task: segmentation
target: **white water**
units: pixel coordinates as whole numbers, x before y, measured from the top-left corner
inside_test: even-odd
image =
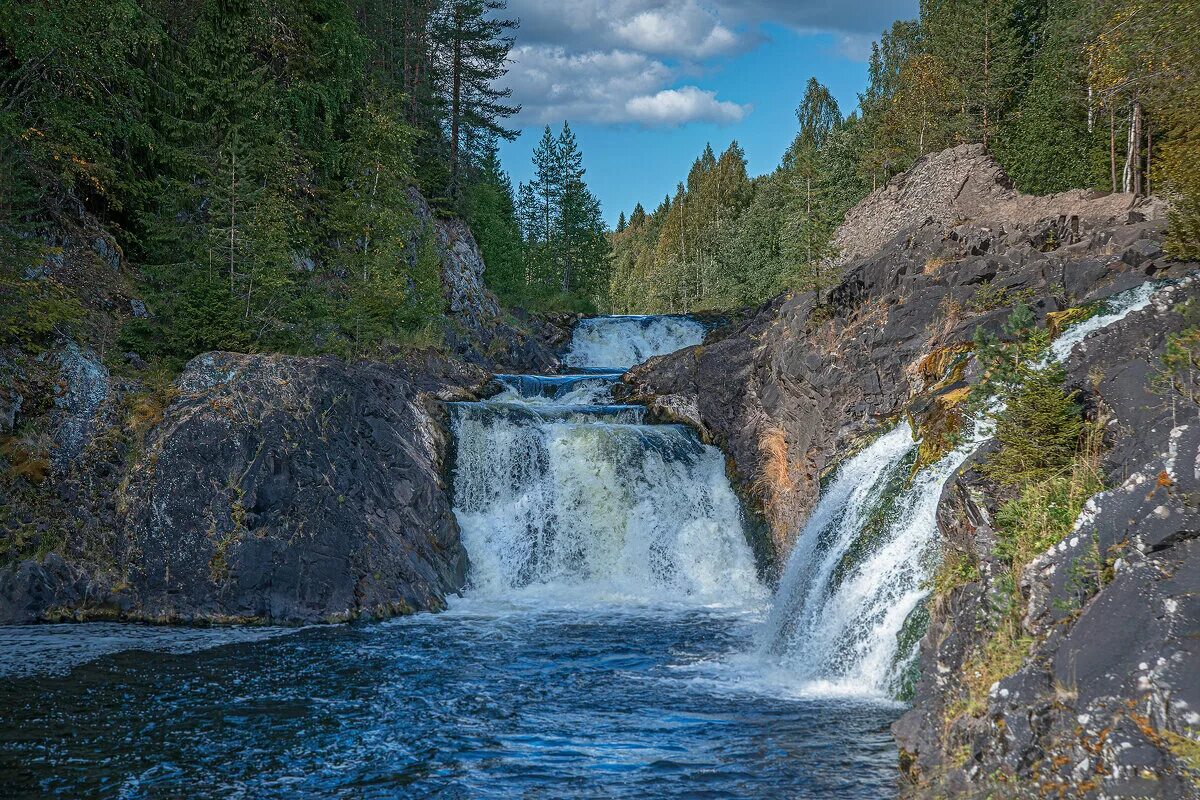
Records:
[[[532,597],[551,603],[627,602],[649,604],[755,604],[765,598],[743,528],[739,504],[727,481],[723,455],[682,426],[642,424],[642,407],[615,405],[609,390],[617,374],[555,377],[497,376],[503,391],[486,402],[453,405],[453,427],[457,445],[454,478],[454,508],[471,562],[471,594],[512,601]],[[573,351],[577,366],[597,368],[619,364],[630,355],[698,339],[703,329],[689,319],[603,318],[585,321],[577,331]],[[632,345],[621,344],[623,334],[635,337]]]
[[[927,594],[926,587],[940,556],[936,511],[946,481],[993,434],[990,421],[977,421],[969,438],[935,464],[921,471],[907,487],[902,488],[916,448],[908,423],[902,423],[841,466],[814,509],[791,554],[760,640],[760,654],[767,659],[767,670],[785,670],[807,693],[895,696],[916,653],[916,636],[904,636],[905,628]],[[1146,307],[1161,284],[1147,283],[1108,298],[1104,312],[1069,328],[1054,341],[1049,357],[1062,361],[1090,334],[1124,319],[1128,314]]]
[[[1072,351],[1092,333],[1107,327],[1123,319],[1129,314],[1146,308],[1152,301],[1154,294],[1166,284],[1161,281],[1150,281],[1114,295],[1104,301],[1105,311],[1068,328],[1051,345],[1051,357],[1060,362],[1065,361]]]
[[[579,368],[611,368],[622,371],[645,361],[654,356],[670,353],[702,342],[706,331],[704,324],[685,317],[661,316],[617,316],[585,319],[576,326],[571,347],[563,359],[566,365]]]

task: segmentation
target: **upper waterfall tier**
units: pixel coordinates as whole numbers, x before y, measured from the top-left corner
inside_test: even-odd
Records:
[[[623,371],[656,356],[670,353],[702,342],[707,329],[705,325],[691,318],[679,316],[613,316],[585,319],[576,326],[571,346],[562,361],[570,368],[610,368]]]

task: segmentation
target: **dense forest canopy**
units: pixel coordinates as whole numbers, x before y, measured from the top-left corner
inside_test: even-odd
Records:
[[[1167,196],[1173,204],[1169,246],[1175,256],[1200,256],[1200,46],[1200,4],[1184,0],[923,0],[918,21],[898,21],[872,46],[868,85],[859,97],[859,107],[846,115],[816,78],[808,80],[797,112],[798,130],[779,167],[769,175],[748,179],[744,155],[736,141],[718,158],[709,147],[695,161],[685,180],[649,214],[640,204],[617,221],[610,295],[612,309],[625,313],[676,312],[731,308],[759,302],[784,289],[819,290],[835,278],[830,269],[830,239],[849,207],[925,154],[965,142],[984,143],[1024,193],[1045,194],[1075,188]]]
[[[150,308],[121,329],[119,347],[175,362],[210,348],[368,355],[403,342],[437,343],[446,312],[432,234],[413,209],[416,187],[438,212],[467,220],[487,262],[487,280],[504,303],[528,308],[662,312],[726,309],[756,303],[784,289],[820,290],[832,281],[830,239],[849,207],[924,154],[966,141],[984,143],[1024,192],[1047,193],[1077,187],[1165,195],[1174,202],[1169,246],[1176,255],[1200,254],[1199,8],[1184,0],[924,0],[918,20],[896,22],[872,48],[868,84],[849,114],[815,78],[798,86],[797,134],[774,173],[752,178],[736,140],[719,153],[706,147],[684,179],[651,210],[637,205],[609,233],[588,183],[580,146],[569,124],[542,132],[529,182],[514,188],[498,159],[497,142],[517,135],[510,122],[519,109],[504,84],[516,22],[496,0],[24,0],[0,5],[0,333],[6,342],[48,334],[82,316],[78,290],[42,276],[66,234],[102,239],[124,255],[136,293]]]
[[[564,283],[526,263],[525,232],[517,225],[512,188],[496,157],[497,141],[517,136],[506,123],[518,110],[503,82],[516,21],[504,18],[504,2],[489,0],[40,0],[0,4],[0,187],[0,323],[5,341],[45,333],[80,316],[77,290],[43,278],[39,265],[60,255],[64,235],[100,236],[122,250],[151,313],[124,326],[122,348],[177,361],[208,349],[370,354],[386,344],[436,341],[445,303],[431,233],[414,212],[409,187],[417,187],[439,213],[465,217],[477,235],[495,285],[511,303],[532,303],[552,295],[557,303],[585,303],[582,277]],[[582,185],[581,155],[575,147],[562,162],[571,175],[561,195],[569,235],[538,242],[536,249],[577,243],[577,232],[599,220],[598,205]],[[585,249],[559,260],[602,259],[607,241],[593,231]]]

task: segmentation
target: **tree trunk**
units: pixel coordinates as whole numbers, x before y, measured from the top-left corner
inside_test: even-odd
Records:
[[[1151,185],[1152,136],[1150,122],[1148,120],[1145,122],[1146,138],[1146,153],[1145,176],[1145,193],[1148,197],[1152,192]]]
[[[1137,167],[1139,143],[1137,139],[1136,122],[1136,116],[1137,102],[1131,106],[1131,117],[1127,126],[1126,149],[1126,155],[1122,175],[1122,188],[1124,193],[1135,193],[1135,175],[1137,171]]]
[[[983,145],[986,151],[989,143],[989,133],[988,126],[989,122],[988,113],[991,92],[990,87],[990,5],[985,2],[984,11],[984,45],[983,68],[984,85],[982,108]]]
[[[1133,107],[1133,118],[1131,122],[1132,134],[1132,155],[1131,159],[1133,170],[1133,191],[1136,196],[1143,196],[1142,167],[1142,158],[1141,154],[1143,119],[1141,101],[1135,101]]]
[[[235,295],[235,242],[236,220],[236,151],[231,151],[231,174],[230,207],[231,218],[229,236],[230,294]]]
[[[450,190],[452,195],[457,195],[460,152],[461,103],[462,53],[462,6],[456,3],[453,10],[455,36],[453,44],[452,73],[451,122]]]
[[[1115,108],[1110,104],[1110,161],[1111,183],[1111,191],[1115,194],[1118,190],[1116,160],[1115,127]]]

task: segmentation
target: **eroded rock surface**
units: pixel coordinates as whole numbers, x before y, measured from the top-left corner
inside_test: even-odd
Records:
[[[785,553],[815,500],[821,474],[860,437],[887,419],[911,412],[924,421],[934,396],[960,388],[970,366],[967,358],[976,326],[996,331],[1018,302],[1028,303],[1039,317],[1113,294],[1151,279],[1182,275],[1190,268],[1161,258],[1162,223],[1127,212],[1119,223],[1082,235],[1074,234],[1071,219],[1053,219],[1013,228],[975,220],[948,228],[929,221],[894,238],[878,253],[852,263],[819,307],[811,293],[776,298],[745,321],[714,333],[704,345],[651,361],[626,375],[629,393],[665,418],[688,422],[729,454],[736,484],[764,513],[780,551]]]
[[[367,362],[348,364],[336,359],[209,353],[194,359],[176,382],[178,394],[147,434],[137,456],[108,498],[115,511],[107,548],[95,546],[68,562],[57,555],[23,563],[0,575],[0,622],[66,617],[192,622],[267,621],[288,623],[343,620],[441,608],[446,594],[462,588],[466,565],[443,474],[446,437],[437,400],[468,397],[487,380],[486,372],[429,356],[391,365]]]
[[[985,647],[1010,588],[995,554],[992,521],[1003,495],[978,469],[989,448],[977,452],[947,485],[937,511],[944,548],[971,554],[979,576],[934,603],[920,653],[920,676],[912,709],[895,726],[906,793],[922,797],[1199,797],[1195,756],[1200,718],[1200,609],[1196,601],[1200,572],[1200,408],[1162,391],[1158,377],[1167,336],[1187,326],[1183,308],[1200,304],[1199,265],[1173,262],[1164,255],[1161,207],[1153,201],[1130,207],[1130,198],[1075,193],[1050,199],[1016,196],[993,161],[966,147],[926,159],[851,214],[841,237],[860,246],[820,305],[811,294],[778,297],[745,320],[716,331],[704,344],[639,366],[625,376],[629,395],[648,404],[659,417],[686,422],[726,450],[736,485],[769,522],[778,552],[785,555],[817,498],[821,476],[864,437],[907,414],[922,438],[920,463],[930,463],[952,438],[955,409],[979,370],[971,355],[974,329],[997,330],[1017,303],[1026,303],[1048,328],[1070,323],[1069,311],[1151,281],[1166,281],[1147,307],[1086,338],[1065,360],[1070,381],[1093,418],[1107,419],[1103,468],[1106,491],[1094,498],[1073,533],[1031,564],[1018,581],[1029,610],[1018,634],[1030,649],[984,699],[969,697],[964,675]]]
[[[1020,632],[1031,644],[1020,668],[991,687],[982,717],[964,713],[964,676],[1002,589],[993,552],[994,491],[977,471],[967,467],[946,490],[939,520],[945,540],[979,559],[980,579],[956,590],[933,612],[930,630],[922,644],[922,671],[911,711],[895,726],[908,777],[928,791],[1023,797],[1068,796],[1195,798],[1200,792],[1184,756],[1200,719],[1200,546],[1200,408],[1155,387],[1166,337],[1187,325],[1179,311],[1187,301],[1200,302],[1200,282],[1190,278],[1157,293],[1151,306],[1089,336],[1067,359],[1071,382],[1083,393],[1094,414],[1106,419],[1105,485],[1113,487],[1091,498],[1071,534],[1028,565],[1020,579],[1027,610]]]

